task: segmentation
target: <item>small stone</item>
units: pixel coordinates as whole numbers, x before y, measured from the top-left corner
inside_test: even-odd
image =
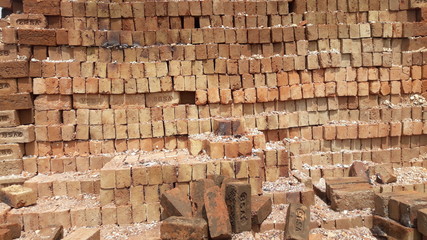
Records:
[[[162,222],[160,227],[161,237],[162,240],[179,240],[183,239],[190,240],[201,240],[208,239],[208,229],[207,224],[205,220],[201,218],[196,218],[182,217],[172,216]]]

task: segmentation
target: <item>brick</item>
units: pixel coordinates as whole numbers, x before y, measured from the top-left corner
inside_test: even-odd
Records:
[[[374,192],[371,185],[364,183],[357,184],[347,184],[343,188],[337,187],[331,190],[331,208],[337,211],[348,210],[360,209],[367,208],[374,208]]]
[[[231,238],[231,227],[230,220],[228,214],[227,207],[224,196],[220,188],[215,186],[206,190],[204,196],[205,206],[208,224],[210,236],[213,239],[227,239]]]
[[[392,197],[403,196],[407,195],[416,194],[416,192],[412,191],[404,191],[400,192],[380,193],[375,194],[374,200],[375,204],[375,208],[374,213],[377,215],[384,217],[388,217],[389,215],[389,202]]]
[[[15,78],[28,77],[29,71],[28,62],[26,61],[17,60],[13,61],[8,61],[0,62],[0,67],[2,70],[0,73],[0,78]]]
[[[349,176],[352,177],[359,177],[368,179],[369,178],[368,173],[368,166],[362,162],[353,162],[353,163],[350,167]]]
[[[50,227],[44,228],[38,231],[38,234],[37,234],[39,238],[35,238],[37,239],[58,240],[63,239],[64,232],[63,227],[64,226],[58,226],[54,227]]]
[[[251,187],[248,183],[240,182],[231,182],[226,185],[225,198],[227,206],[230,219],[231,226],[233,233],[239,233],[245,231],[250,231],[252,226],[251,217]]]
[[[203,218],[199,218],[179,217],[173,216],[163,221],[160,226],[160,237],[162,240],[177,239],[191,239],[195,240],[202,239],[208,239],[208,227],[206,222]]]
[[[8,187],[0,189],[0,197],[2,201],[15,208],[19,208],[32,205],[36,203],[37,199],[37,193],[35,192],[30,188],[25,187],[17,185],[13,185]]]
[[[174,189],[167,191],[166,192],[162,194],[160,201],[161,206],[163,207],[165,216],[169,217],[172,216],[176,216],[191,217],[192,215],[191,203],[186,193],[182,191],[178,188],[174,188]]]
[[[204,204],[205,206],[204,197],[205,190],[215,185],[214,181],[210,179],[203,179],[190,183],[190,197],[191,199],[193,216],[196,217],[204,217]]]
[[[406,227],[390,219],[381,217],[376,215],[374,215],[373,220],[373,225],[375,228],[379,228],[382,232],[386,233],[389,237],[392,237],[396,239],[407,240],[417,239],[421,239],[421,237],[419,233],[416,229]]]
[[[61,1],[59,0],[26,0],[24,1],[23,2],[23,9],[25,13],[39,14],[46,15],[52,15],[57,16],[61,14],[60,10],[60,5]]]
[[[22,126],[6,128],[1,128],[0,131],[0,143],[27,143],[31,142],[35,140],[34,130],[34,126],[30,126],[22,125]]]
[[[285,239],[308,239],[310,228],[310,212],[309,208],[301,204],[295,203],[291,203],[288,208],[286,220],[285,231]]]
[[[100,240],[100,230],[97,228],[78,228],[63,239],[66,240]]]
[[[8,229],[10,231],[12,239],[19,238],[21,235],[21,228],[22,230],[21,224],[17,223],[5,223],[0,225],[0,229]]]
[[[251,196],[251,204],[252,220],[252,224],[261,224],[270,214],[272,210],[272,204],[271,197],[267,196]]]
[[[397,180],[397,178],[391,165],[385,166],[387,165],[380,165],[375,169],[376,171],[376,181],[381,184],[386,184],[390,183],[398,181]]]
[[[46,19],[43,15],[39,14],[12,14],[8,17],[10,17],[10,24],[12,27],[27,28],[45,28],[47,27],[47,23]]]
[[[18,40],[20,44],[31,45],[53,46],[57,45],[56,44],[56,34],[55,30],[39,29],[18,29],[17,34],[18,32]]]
[[[0,239],[7,240],[12,240],[12,238],[11,231],[8,229],[0,229]]]

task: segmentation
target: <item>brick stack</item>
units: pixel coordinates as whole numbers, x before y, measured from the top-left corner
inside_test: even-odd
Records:
[[[0,0],[4,17],[0,21],[1,36],[0,51],[0,175],[20,174],[25,170],[25,178],[40,174],[25,182],[25,186],[32,188],[39,198],[65,196],[77,198],[82,194],[98,195],[90,210],[73,209],[73,205],[41,212],[31,207],[25,210],[12,210],[8,220],[20,221],[26,230],[51,224],[49,216],[65,214],[61,221],[65,227],[114,223],[123,224],[159,220],[162,212],[160,197],[165,191],[178,187],[189,195],[195,182],[216,174],[245,181],[250,184],[252,194],[261,194],[263,181],[271,182],[298,172],[305,174],[313,181],[332,177],[340,179],[348,176],[350,166],[356,159],[371,162],[374,167],[385,164],[395,167],[417,166],[426,168],[427,140],[427,71],[425,47],[427,43],[427,6],[423,0],[276,0],[239,1],[217,0],[192,1],[92,0]],[[311,182],[304,191],[271,193],[274,203],[295,203],[314,204]],[[371,186],[366,181],[358,184],[360,191],[371,197],[376,192],[397,191],[403,188],[424,192],[424,184]],[[330,193],[348,197],[355,193],[344,186],[336,186]],[[334,209],[347,209],[337,204],[333,203]],[[328,188],[334,185],[329,178]]]

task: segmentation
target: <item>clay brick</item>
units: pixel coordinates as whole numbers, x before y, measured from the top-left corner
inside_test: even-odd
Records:
[[[214,181],[210,179],[203,179],[190,183],[190,199],[191,197],[193,216],[196,217],[204,217],[205,213],[204,212],[204,194],[206,190],[207,189],[215,185]]]
[[[24,1],[23,2],[23,9],[25,13],[49,15],[57,16],[61,14],[60,10],[61,10],[60,6],[61,2],[60,0],[26,0]]]
[[[270,214],[272,210],[272,202],[270,197],[266,196],[251,196],[251,202],[252,222],[254,224],[261,224]]]
[[[100,230],[97,228],[78,228],[70,234],[63,239],[65,240],[100,240]]]
[[[252,223],[251,220],[251,188],[248,183],[240,182],[231,182],[226,185],[225,198],[228,209],[228,212],[230,217],[230,221],[233,233],[239,233],[245,231],[250,231]]]
[[[18,29],[17,34],[18,32],[18,39],[20,44],[32,45],[36,45],[55,46],[56,44],[56,33],[54,30],[40,29]]]
[[[2,201],[15,208],[19,208],[32,205],[36,203],[37,197],[37,193],[35,192],[30,188],[24,187],[17,185],[12,185],[12,186],[0,189],[0,197]]]
[[[231,238],[231,226],[229,217],[227,207],[224,196],[220,188],[215,186],[207,189],[204,195],[205,206],[208,223],[210,236],[213,239],[218,239]]]
[[[208,227],[206,222],[203,218],[199,218],[179,217],[173,216],[163,221],[160,226],[160,237],[162,240],[173,239],[208,239]]]
[[[291,203],[288,208],[285,229],[285,239],[308,239],[310,228],[310,209],[305,206],[301,204],[295,203]]]
[[[178,188],[174,188],[174,189],[167,191],[161,195],[160,203],[164,210],[165,217],[176,216],[191,217],[192,215],[191,203],[186,193],[182,191]]]

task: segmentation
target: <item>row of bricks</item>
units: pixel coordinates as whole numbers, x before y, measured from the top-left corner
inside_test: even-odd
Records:
[[[132,186],[126,188],[102,189],[100,191],[100,200],[101,206],[107,206],[113,204],[117,206],[129,205],[136,206],[141,205],[145,203],[152,203],[159,202],[162,192],[166,191],[172,188],[173,184],[163,184],[159,185]],[[259,188],[260,178],[254,178],[246,179],[242,178],[241,180],[245,180],[251,183],[251,188],[255,190],[258,186]],[[175,184],[186,192],[190,191],[187,189],[192,187],[192,183],[186,183],[176,182]],[[254,193],[259,193],[261,189],[257,189]]]
[[[329,230],[343,230],[353,228],[358,228],[362,227],[371,228],[373,227],[373,219],[371,215],[358,215],[358,216],[350,218],[328,219],[313,221],[310,222],[310,228],[314,229],[315,228],[321,228]],[[283,221],[275,221],[267,219],[260,225],[260,232],[265,232],[275,230],[281,231],[285,227],[286,223]],[[313,234],[309,235],[315,237],[320,236],[321,239],[322,234]]]
[[[113,19],[108,18],[84,17],[48,17],[46,24],[46,19],[39,17],[40,21],[37,26],[41,28],[59,29],[63,28],[67,29],[84,30],[102,30],[149,31],[161,29],[188,29],[216,27],[239,28],[245,28],[268,27],[296,25],[300,24],[304,20],[310,24],[319,25],[327,24],[331,25],[336,24],[355,24],[373,22],[391,23],[396,22],[404,23],[409,22],[417,22],[417,12],[414,10],[402,11],[372,11],[361,13],[327,12],[308,12],[303,14],[281,15],[247,16],[243,15],[231,16],[214,16],[190,17],[192,16],[176,17],[170,16],[164,17],[117,18]],[[9,26],[18,27],[16,23],[11,21]]]
[[[183,105],[179,105],[175,107],[168,107],[164,109],[162,115],[162,108],[122,109],[114,109],[96,110],[82,109],[62,111],[63,117],[62,122],[58,116],[49,111],[49,118],[37,111],[36,116],[37,125],[54,125],[58,124],[73,125],[77,124],[84,125],[97,125],[101,124],[112,125],[133,124],[162,121],[169,122],[175,122],[181,120],[191,121],[198,120],[208,121],[208,124],[214,126],[211,122],[211,118],[218,117],[245,116],[250,122],[247,126],[254,126],[253,121],[255,114],[265,112],[264,116],[257,116],[258,119],[263,118],[263,122],[275,121],[278,117],[280,122],[287,121],[287,125],[292,127],[310,125],[323,124],[329,121],[337,120],[356,121],[375,121],[382,120],[387,122],[392,121],[401,121],[404,119],[425,120],[426,115],[422,113],[422,108],[413,108],[411,114],[411,109],[406,107],[391,109],[375,108],[373,109],[365,108],[361,111],[356,109],[358,105],[362,105],[366,103],[376,104],[370,107],[377,107],[379,106],[369,99],[360,99],[360,103],[356,98],[356,103],[349,102],[351,105],[355,106],[348,110],[346,99],[338,98],[319,98],[314,101],[297,101],[298,107],[295,107],[295,102],[287,103],[275,106],[277,104],[263,106],[261,103],[253,104],[236,104],[222,109],[217,106],[205,106]],[[316,104],[307,108],[304,104]],[[276,111],[272,115],[270,111]]]
[[[145,108],[141,109],[117,109],[95,110],[84,109],[61,111],[35,111],[35,126],[46,126],[63,124],[66,125],[77,125],[75,124],[88,125],[107,124],[112,125],[131,124],[155,121],[175,121],[179,119],[195,119],[212,118],[219,115],[217,113],[209,111],[210,105],[206,109],[192,105],[177,105],[177,106]],[[366,122],[373,121],[382,121],[386,122],[395,121],[400,121],[404,119],[421,120],[427,120],[427,111],[420,106],[394,106],[392,109],[387,107],[377,107],[360,111],[359,110],[337,109],[331,106],[335,104],[331,101],[329,111],[338,111],[327,113],[319,113],[326,110],[311,106],[297,109],[295,106],[284,107],[280,115],[293,114],[301,114],[301,119],[306,113],[294,113],[308,111],[308,115],[326,115],[319,118],[324,119],[318,123],[325,123],[332,120],[353,121],[362,121]],[[233,116],[237,117],[254,115],[254,111],[261,113],[265,112],[266,115],[271,115],[270,110],[261,107],[249,105],[243,105],[243,109],[234,111]],[[319,101],[309,102],[316,106]],[[299,122],[299,117],[295,117],[298,118],[293,122]],[[0,112],[0,114],[5,114],[8,112]],[[327,101],[323,103],[328,105]]]
[[[191,162],[185,163],[177,162],[168,164],[145,166],[115,166],[117,158],[120,160],[127,156],[119,156],[101,169],[101,189],[119,189],[128,188],[132,186],[140,186],[161,184],[189,182],[204,179],[209,175],[218,174],[233,178],[253,178],[262,176],[262,168],[263,164],[262,160],[256,157],[231,160],[212,161],[202,162]],[[138,159],[138,155],[130,157]]]
[[[148,151],[152,151],[158,149],[166,149],[170,150],[188,148],[187,141],[187,137],[184,136],[180,137],[151,138],[143,139],[130,139],[106,140],[102,141],[98,140],[83,141],[55,142],[34,142],[29,144],[25,144],[27,155],[48,156],[87,156],[91,154],[107,154],[117,152],[135,151],[139,150]],[[266,131],[267,141],[280,141],[287,137],[305,137],[308,139],[312,139],[312,127],[301,127],[296,128]],[[399,147],[401,142],[407,147],[419,145],[422,135],[414,135],[410,136],[391,137],[368,139],[357,139],[357,141],[362,141],[365,147],[369,143],[369,147],[373,141],[384,141],[382,145],[383,146]],[[342,146],[346,147],[350,140],[343,140]]]
[[[339,140],[327,140],[321,139],[298,141],[300,142],[289,142],[288,138],[283,139],[286,143],[286,148],[289,152],[291,154],[295,156],[310,154],[314,152],[318,152],[321,154],[328,153],[324,156],[330,156],[334,157],[337,153],[337,159],[348,159],[344,160],[345,164],[350,164],[351,156],[345,157],[347,153],[356,152],[363,150],[374,150],[392,148],[399,152],[401,148],[412,149],[410,148],[420,147],[421,154],[426,153],[427,141],[421,136],[405,136],[403,137],[393,137],[375,138],[365,139]],[[341,150],[346,150],[346,152],[341,152]]]
[[[10,211],[5,217],[8,222],[20,223],[24,231],[33,231],[49,227],[53,225],[60,225],[67,229],[74,227],[96,227],[102,224],[113,224],[126,225],[134,223],[150,222],[159,221],[161,212],[160,203],[156,201],[156,203],[143,204],[138,206],[120,206],[94,207],[65,209],[61,208],[48,210],[43,212],[31,209],[31,212],[21,212],[17,210]]]
[[[71,77],[82,82],[80,88],[85,87],[85,78],[96,78],[90,80],[95,81],[99,78],[111,78],[116,79],[123,84],[123,79],[140,79],[144,78],[155,79],[163,77],[167,79],[180,79],[189,78],[198,79],[198,89],[202,87],[239,88],[240,85],[246,88],[254,85],[254,81],[274,87],[276,80],[278,86],[288,85],[287,80],[293,84],[314,82],[335,81],[336,76],[345,81],[386,80],[396,80],[421,79],[427,77],[427,68],[420,62],[419,67],[414,63],[413,58],[418,56],[414,54],[400,54],[382,53],[346,54],[320,53],[322,54],[311,54],[307,56],[260,58],[262,59],[222,59],[199,61],[188,60],[184,61],[174,60],[162,62],[129,63],[83,62],[66,62],[58,63],[45,61],[41,62],[30,62],[28,74],[32,77],[54,78],[59,77]],[[374,68],[372,63],[365,67],[361,67],[362,56],[367,56],[371,58],[363,58],[377,61]],[[393,63],[400,62],[405,61],[404,67],[395,67]],[[18,76],[9,76],[5,73],[3,78],[15,78]],[[224,81],[226,85],[220,85],[218,81]],[[232,80],[235,86],[226,84]],[[4,61],[1,66],[7,66]]]
[[[351,165],[354,160],[359,160],[372,162],[379,163],[395,163],[408,162],[419,158],[420,154],[425,154],[427,147],[425,146],[423,147],[418,147],[398,149],[387,149],[371,150],[353,151],[349,151],[345,153],[328,153],[328,152],[312,154],[305,154],[296,156],[292,156],[290,160],[291,161],[290,168],[295,169],[301,170],[305,164],[312,166],[323,166],[327,167],[329,165],[344,164]]]
[[[342,169],[338,168],[322,168],[324,169],[317,168],[315,169],[313,168],[308,170],[308,173],[312,179],[312,181],[319,181],[321,178],[326,177],[343,177],[342,172]],[[413,189],[415,188],[413,187],[418,185],[408,184],[406,185],[385,185],[379,186],[373,189],[375,189],[379,192],[383,189],[388,189],[392,188],[396,190],[397,191],[402,191],[408,189]],[[425,164],[422,164],[422,162],[411,162],[407,161],[409,162],[396,163],[393,167],[413,167],[411,166],[418,167],[425,167]],[[344,177],[348,177],[348,173],[343,175],[345,176]]]
[[[204,66],[207,74],[215,72],[218,67],[214,67],[214,62],[226,69],[227,63],[234,64],[238,63],[243,64],[241,71],[247,69],[250,62],[250,70],[256,71],[262,63],[264,71],[292,70],[299,65],[304,65],[308,58],[314,58],[319,54],[322,67],[339,67],[343,65],[336,61],[346,60],[354,65],[360,64],[361,59],[355,58],[363,58],[365,64],[369,63],[373,66],[380,66],[391,67],[390,63],[406,66],[423,65],[422,61],[425,57],[423,52],[411,51],[401,52],[401,40],[388,41],[380,39],[373,39],[357,40],[345,39],[341,41],[328,40],[315,42],[301,41],[289,43],[267,44],[258,45],[230,44],[177,45],[172,47],[168,46],[159,46],[143,48],[112,49],[85,47],[72,48],[64,47],[33,47],[33,52],[28,47],[29,51],[17,53],[43,61],[32,61],[33,68],[41,68],[48,70],[56,64],[61,66],[61,76],[67,76],[70,67],[78,67],[84,63],[88,69],[85,71],[94,71],[92,65],[96,63],[101,66],[114,63],[131,65],[146,64],[172,65],[177,68],[176,71],[181,72],[180,68],[186,67],[191,69],[191,63]],[[7,45],[10,50],[5,51],[15,52],[12,45]],[[13,60],[15,56],[11,55],[3,60]],[[354,46],[353,53],[347,48]],[[106,71],[103,66],[97,71]],[[355,59],[348,59],[351,55]],[[238,67],[233,71],[240,71]],[[315,53],[318,49],[321,53]],[[341,48],[342,52],[337,52]],[[128,62],[137,62],[132,64]]]
[[[79,172],[84,172],[96,170],[99,170],[114,157],[108,154],[103,154],[101,155],[80,156],[70,157],[41,157],[29,156],[23,158],[23,171],[31,173],[39,173],[43,174],[52,173]]]
[[[37,141],[62,141],[82,140],[133,139],[159,137],[168,137],[177,135],[192,134],[196,134],[213,131],[209,120],[179,120],[175,122],[164,122],[160,121],[148,123],[121,125],[77,125],[76,127],[72,125],[64,125],[62,126],[52,125],[48,127],[40,126],[36,126],[35,131]],[[314,139],[325,139],[327,140],[340,139],[373,138],[391,136],[406,136],[427,134],[427,123],[419,121],[405,121],[401,122],[397,122],[378,124],[349,124],[345,126],[333,126],[313,127],[312,135]],[[246,119],[249,128],[253,124],[260,130],[273,130],[284,129],[294,127],[293,123],[289,123],[284,120],[290,120],[289,116],[280,118],[276,115],[272,115],[267,118],[262,118],[254,117]],[[299,120],[297,127],[307,126],[310,124],[308,120]],[[312,125],[317,125],[319,122],[313,122]],[[215,153],[220,155],[220,152]]]
[[[187,95],[190,101],[200,105],[221,103],[221,105],[260,103],[294,100],[333,97],[335,96],[342,97],[346,96],[363,98],[378,95],[387,96],[391,94],[396,96],[400,94],[415,94],[425,92],[426,81],[416,80],[401,81],[392,81],[391,84],[385,82],[369,82],[362,83],[350,82],[337,82],[308,84],[287,86],[276,88],[261,87],[236,90],[211,88],[207,90],[196,90],[195,99],[192,94]],[[112,95],[102,94],[74,94],[73,97],[69,95],[41,95],[36,98],[34,105],[36,110],[67,110],[72,109],[72,105],[76,109],[96,109],[117,108],[142,108],[155,106],[156,102],[151,99],[157,95],[150,94],[116,94]],[[170,102],[162,105],[168,105],[180,102],[180,95],[175,92],[165,92],[156,94],[158,95],[170,98]],[[351,104],[358,103],[357,99],[353,99]]]
[[[238,61],[259,61],[270,58],[278,59],[283,58],[283,61],[296,55],[301,56],[313,55],[319,50],[325,57],[333,53],[338,55],[353,54],[357,56],[362,53],[365,58],[370,55],[375,58],[375,63],[380,62],[384,55],[390,55],[392,51],[393,60],[405,66],[418,65],[422,65],[423,56],[424,52],[416,51],[402,51],[401,45],[403,43],[401,39],[391,39],[367,38],[360,41],[347,39],[343,40],[330,40],[326,39],[317,41],[307,41],[303,40],[295,42],[282,43],[254,44],[211,44],[189,45],[161,46],[135,47],[122,49],[116,48],[76,47],[72,48],[64,46],[60,47],[26,46],[20,46],[18,50],[16,45],[2,45],[2,51],[10,54],[2,56],[2,60],[11,60],[16,59],[18,55],[34,58],[32,62],[40,64],[37,60],[41,60],[42,64],[56,62],[61,64],[77,62],[100,62],[104,64],[114,62],[122,63],[125,62],[135,62],[184,61],[207,60],[228,59]],[[354,45],[361,51],[357,52],[352,52],[338,53],[341,48],[341,42],[345,43],[345,50],[346,52],[349,44]]]
[[[88,156],[92,154],[96,155],[99,154],[109,154],[118,152],[135,151],[141,150],[146,151],[151,151],[161,149],[165,149],[170,150],[187,148],[187,137],[183,136],[183,137],[148,138],[146,139],[128,139],[108,140],[100,141],[100,140],[57,142],[34,142],[30,144],[26,144],[26,155],[45,156]]]
[[[104,31],[60,29],[56,30],[50,29],[29,29],[3,28],[3,42],[9,44],[14,44],[46,46],[66,45],[75,46],[96,46],[113,47],[116,45],[148,45],[177,43],[188,44],[219,43],[229,42],[232,43],[250,43],[248,44],[300,41],[305,40],[314,41],[324,39],[348,39],[379,38],[407,38],[415,36],[424,36],[427,29],[418,23],[384,23],[365,23],[367,24],[339,25],[312,25],[305,27],[285,27],[263,28],[233,29],[225,29],[225,27],[197,29],[183,29],[163,30],[155,29],[148,31],[136,29],[138,31]],[[143,26],[147,26],[146,22]],[[411,42],[411,39],[406,40]]]
[[[425,137],[422,135],[411,135],[409,136],[402,136],[392,137],[388,136],[379,138],[351,139],[347,139],[343,140],[336,139],[326,144],[331,144],[326,146],[324,151],[339,151],[343,149],[350,150],[361,150],[361,145],[365,149],[392,148],[399,148],[397,147],[408,148],[421,146],[426,146]],[[270,142],[281,141],[288,139],[297,138],[305,138],[310,140],[313,139],[312,131],[313,127],[298,127],[300,128],[295,128],[276,130],[267,130],[263,131],[266,137],[266,141]],[[328,146],[331,149],[327,150]]]
[[[48,180],[38,181],[34,179],[27,180],[23,186],[31,188],[35,192],[38,197],[66,196],[74,198],[78,198],[82,194],[100,194],[100,179],[76,180]]]
[[[47,1],[36,2],[35,0],[25,0],[23,7],[25,13],[36,13],[49,15],[107,17],[115,18],[128,17],[157,16],[186,16],[190,15],[194,16],[211,15],[236,15],[245,14],[252,15],[288,14],[290,10],[296,13],[324,11],[362,12],[372,10],[406,10],[412,7],[409,0],[398,1],[398,0],[384,1],[362,0],[364,1],[346,0],[324,0],[320,1],[310,0],[301,1],[296,3],[291,10],[287,1],[240,1],[236,2],[226,1],[189,1],[167,2],[144,2],[140,1],[136,2],[112,3],[98,3],[89,1],[77,2],[65,1],[61,2],[57,0],[46,3]],[[49,7],[49,9],[44,9],[44,7]]]
[[[82,78],[33,78],[33,93],[37,95],[55,95],[92,94],[115,95],[130,95],[147,93],[147,96],[155,96],[148,93],[169,92],[173,91],[182,92],[195,92],[196,104],[201,105],[208,103],[232,104],[262,102],[294,100],[318,97],[337,96],[357,96],[401,94],[422,93],[427,89],[427,80],[419,80],[422,76],[412,78],[408,75],[401,73],[398,79],[396,75],[391,75],[392,81],[384,80],[380,81],[372,80],[366,82],[348,81],[334,81],[341,78],[334,77],[344,75],[326,73],[327,78],[325,82],[315,80],[322,79],[317,75],[317,79],[302,79],[306,83],[300,84],[300,78],[293,75],[288,79],[286,73],[271,74],[256,74],[254,79],[245,74],[242,81],[238,75],[219,75],[220,78],[187,76],[183,77],[155,77],[134,79]],[[17,83],[12,80],[3,80],[8,87],[1,90],[0,94],[6,94],[17,93],[17,87],[9,84]],[[178,92],[175,98],[180,98]],[[309,83],[314,80],[316,83]]]

